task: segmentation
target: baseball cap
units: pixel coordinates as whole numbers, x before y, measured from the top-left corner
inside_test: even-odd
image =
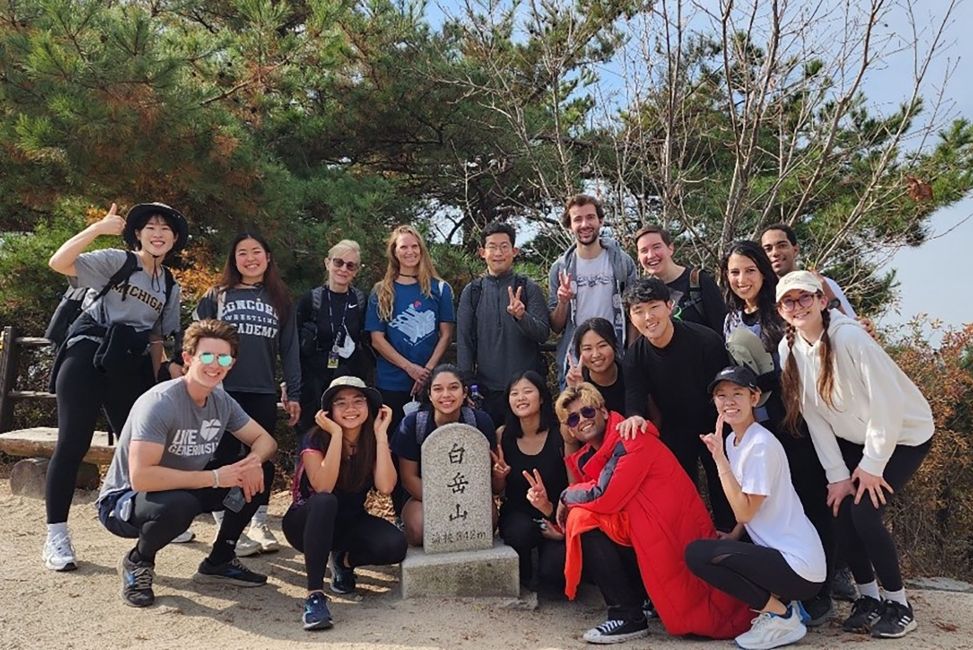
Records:
[[[776,288],[776,302],[779,302],[785,294],[792,290],[800,290],[812,293],[822,292],[823,290],[821,283],[817,276],[809,271],[803,270],[793,271],[783,276],[779,281]]]

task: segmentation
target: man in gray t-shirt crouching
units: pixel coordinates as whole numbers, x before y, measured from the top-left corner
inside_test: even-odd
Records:
[[[276,441],[221,388],[221,382],[233,364],[239,347],[236,329],[218,320],[203,320],[190,325],[182,342],[185,376],[156,385],[136,401],[124,426],[113,459],[96,503],[102,524],[115,535],[138,539],[137,545],[123,556],[120,565],[123,598],[130,606],[145,607],[155,602],[152,586],[156,553],[184,531],[198,513],[227,510],[210,555],[200,563],[194,581],[233,584],[246,587],[264,585],[267,577],[250,571],[237,559],[233,548],[258,505],[253,499],[273,477],[273,466],[268,461],[276,451]],[[212,457],[223,435],[228,432],[250,448],[250,454],[235,463],[218,466]]]

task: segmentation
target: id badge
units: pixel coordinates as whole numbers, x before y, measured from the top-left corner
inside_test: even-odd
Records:
[[[327,364],[327,368],[331,370],[337,369],[339,365],[339,356],[338,352],[334,347],[329,351]]]

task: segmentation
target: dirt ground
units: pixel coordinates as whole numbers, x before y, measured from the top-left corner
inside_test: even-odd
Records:
[[[44,570],[40,557],[44,526],[43,501],[11,495],[7,480],[0,480],[0,644],[1,648],[126,648],[130,647],[287,648],[316,644],[339,649],[370,649],[495,648],[508,650],[591,647],[579,640],[584,630],[603,621],[604,610],[598,594],[588,589],[577,602],[541,600],[536,609],[498,599],[400,599],[396,569],[359,570],[362,597],[333,599],[334,629],[307,633],[299,626],[303,592],[303,558],[291,549],[244,560],[249,566],[270,576],[268,585],[255,589],[223,588],[194,584],[191,578],[215,530],[209,517],[199,519],[193,526],[198,542],[166,548],[157,558],[156,605],[140,611],[121,602],[116,564],[131,542],[111,536],[98,524],[93,506],[95,493],[77,492],[70,522],[80,568],[67,574]],[[835,623],[811,632],[800,645],[810,648],[833,648],[850,643],[903,648],[973,648],[973,593],[910,590],[920,628],[905,640],[884,642],[841,633]],[[662,647],[701,648],[733,648],[732,642],[670,639],[656,620],[647,639],[620,646],[633,649]],[[271,502],[272,526],[279,534],[279,519],[288,503],[283,492]],[[843,603],[838,612],[846,614],[849,606]]]

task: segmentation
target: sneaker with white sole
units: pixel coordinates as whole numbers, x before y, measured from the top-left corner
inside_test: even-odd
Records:
[[[588,630],[583,636],[584,641],[594,644],[616,644],[648,636],[648,625],[645,617],[641,617],[636,620],[626,621],[619,619],[609,619],[596,627]]]
[[[195,533],[191,529],[187,529],[175,537],[171,542],[177,544],[188,543],[192,542],[195,538]]]
[[[76,555],[69,533],[62,533],[56,535],[47,537],[42,553],[42,558],[46,567],[51,570],[62,572],[77,570]]]
[[[884,600],[880,619],[872,626],[870,631],[872,636],[878,638],[899,638],[916,629],[917,625],[911,605],[906,605],[890,600]]]
[[[247,535],[252,541],[258,544],[262,553],[269,553],[276,552],[280,547],[279,542],[272,532],[268,524],[265,522],[260,524],[252,523],[249,528]],[[240,555],[239,549],[236,554]]]
[[[876,624],[881,618],[883,611],[883,606],[881,601],[872,597],[863,595],[856,599],[853,605],[849,616],[842,624],[843,629],[847,632],[870,633],[872,626]]]
[[[241,534],[235,545],[235,554],[239,557],[249,557],[257,554],[261,552],[261,547],[259,543],[253,540],[245,533],[241,533]]]
[[[806,636],[807,630],[801,619],[801,613],[794,605],[788,607],[787,614],[782,616],[767,612],[762,613],[752,620],[751,629],[735,638],[737,645],[745,650],[766,650],[792,644]]]

